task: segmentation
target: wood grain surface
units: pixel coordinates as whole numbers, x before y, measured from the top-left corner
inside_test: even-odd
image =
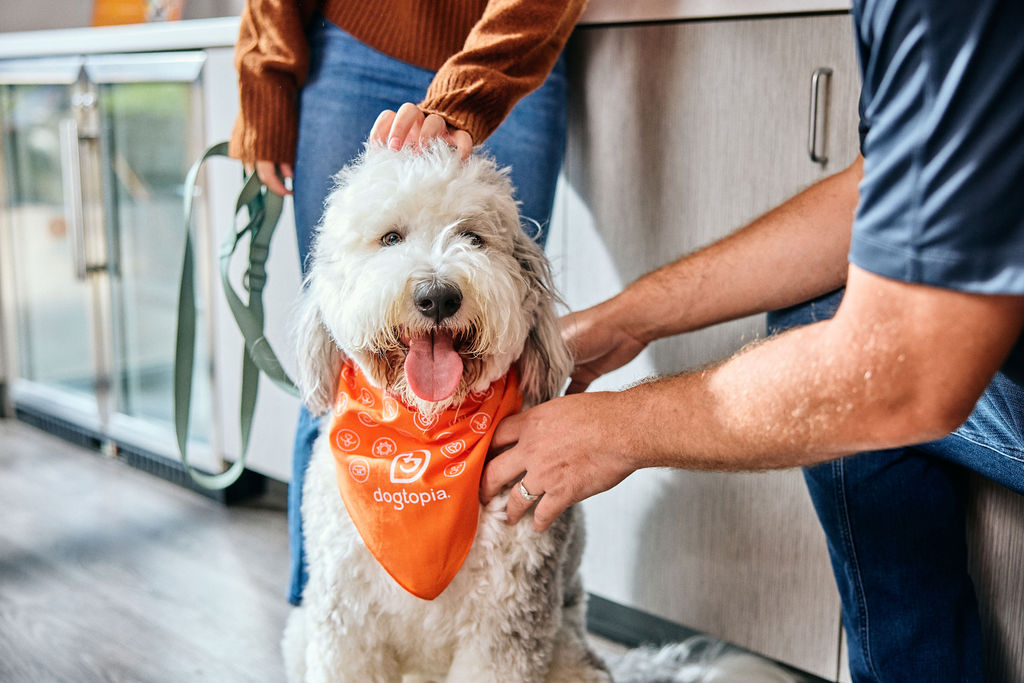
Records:
[[[287,543],[283,488],[273,485],[267,495],[251,503],[230,508],[19,423],[2,420],[0,430],[0,682],[17,683],[124,681],[180,683],[184,681],[259,682],[284,680],[278,645],[286,616]]]

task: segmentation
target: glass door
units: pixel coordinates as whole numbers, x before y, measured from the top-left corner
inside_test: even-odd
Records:
[[[206,59],[202,51],[91,56],[64,60],[0,60],[0,150],[0,292],[3,348],[7,349],[11,400],[17,410],[48,419],[55,417],[113,447],[131,446],[148,453],[177,459],[173,427],[173,369],[180,269],[184,244],[183,185],[190,164],[202,153],[204,112],[200,76]],[[191,434],[199,461],[211,459],[212,399],[210,312],[212,250],[202,229],[197,243],[198,315]],[[201,196],[196,201],[197,220],[204,215]]]
[[[65,418],[93,432],[101,429],[103,333],[94,314],[96,299],[101,295],[97,279],[90,275],[86,222],[96,217],[96,193],[83,182],[77,134],[80,113],[89,106],[88,93],[81,80],[81,59],[50,59],[0,61],[0,120],[2,124],[0,178],[3,195],[0,210],[0,273],[3,277],[3,331],[10,358],[11,397],[14,402]]]
[[[199,79],[206,56],[195,52],[135,55],[113,55],[87,58],[85,69],[91,83],[95,84],[98,100],[102,178],[111,281],[109,303],[112,324],[111,365],[111,432],[115,438],[134,442],[160,454],[173,455],[173,368],[181,256],[184,248],[183,185],[189,166],[202,152],[202,95]],[[208,442],[211,426],[210,349],[201,342],[196,352],[191,432],[192,438]],[[198,301],[197,339],[208,340],[206,295]],[[197,263],[209,262],[202,253]],[[200,286],[208,292],[209,283],[204,281]],[[200,279],[209,269],[199,268]]]

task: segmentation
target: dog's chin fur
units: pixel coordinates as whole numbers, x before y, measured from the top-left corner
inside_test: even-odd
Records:
[[[558,394],[572,365],[558,329],[550,272],[542,251],[523,234],[507,174],[486,157],[475,155],[463,163],[449,147],[439,144],[420,153],[368,147],[356,162],[339,173],[317,233],[297,326],[300,388],[308,408],[316,415],[330,410],[342,362],[350,357],[371,381],[422,413],[432,413],[461,403],[471,391],[481,391],[517,365],[525,404],[535,404]],[[602,664],[589,650],[584,637],[584,598],[577,571],[582,548],[582,522],[572,507],[543,535],[533,532],[527,520],[513,527],[505,524],[504,495],[482,510],[474,543],[459,573],[438,598],[425,602],[401,590],[377,563],[360,539],[339,495],[330,443],[324,435],[316,442],[304,485],[303,518],[309,574],[302,605],[290,618],[283,646],[290,681],[397,681],[406,673],[461,683],[494,681],[596,683],[610,680]],[[415,395],[406,378],[405,365],[411,337],[444,328],[463,361],[463,373],[453,394],[432,402]],[[441,282],[461,292],[461,306],[439,322],[422,314],[413,299],[418,286]]]

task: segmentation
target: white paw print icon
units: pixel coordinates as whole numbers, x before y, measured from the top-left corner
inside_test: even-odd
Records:
[[[383,437],[378,439],[373,443],[371,451],[374,456],[384,458],[393,456],[397,450],[397,445],[391,438]]]
[[[390,480],[394,483],[412,483],[421,478],[426,470],[430,460],[430,450],[417,450],[410,453],[406,453],[396,456],[392,461],[390,473]]]

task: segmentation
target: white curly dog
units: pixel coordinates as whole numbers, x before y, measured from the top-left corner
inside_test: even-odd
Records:
[[[475,154],[463,163],[446,145],[397,152],[370,145],[356,162],[339,172],[318,230],[298,324],[300,380],[304,401],[313,413],[339,415],[354,402],[338,395],[346,372],[359,371],[367,386],[380,388],[382,400],[402,403],[418,421],[458,412],[516,371],[524,405],[552,398],[562,387],[572,363],[558,331],[550,271],[543,253],[520,229],[520,218],[507,175],[490,158]],[[536,533],[528,522],[509,527],[503,517],[507,493],[483,508],[474,497],[471,515],[476,530],[459,569],[436,597],[424,600],[401,586],[399,572],[384,569],[338,493],[366,478],[372,453],[362,452],[353,460],[339,460],[359,438],[341,441],[342,430],[325,428],[315,446],[305,483],[303,511],[309,578],[301,606],[291,614],[282,643],[290,681],[392,682],[407,679],[467,683],[594,682],[610,680],[604,665],[585,643],[585,597],[578,571],[583,540],[580,516],[570,508],[548,532]],[[452,501],[437,487],[418,493],[376,491],[359,513],[386,527],[390,522],[374,517],[389,508],[441,509]],[[441,457],[425,446],[421,456],[395,456],[400,447],[377,454],[391,456],[391,479]],[[359,415],[371,437],[380,426]],[[372,542],[382,548],[390,541],[386,535]]]

